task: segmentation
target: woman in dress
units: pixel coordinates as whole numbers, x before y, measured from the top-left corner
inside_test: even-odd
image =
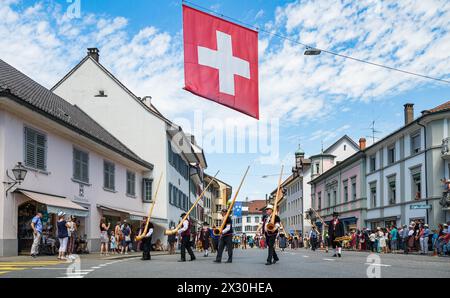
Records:
[[[100,251],[101,255],[108,255],[108,246],[109,240],[108,235],[108,231],[110,227],[110,223],[106,224],[106,219],[104,218],[102,218],[100,222],[100,238],[101,244]]]

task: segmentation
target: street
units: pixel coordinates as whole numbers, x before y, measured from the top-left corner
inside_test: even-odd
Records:
[[[33,278],[37,277],[56,278],[172,278],[303,278],[307,277],[316,278],[363,278],[367,277],[400,278],[424,277],[429,278],[450,278],[450,258],[414,255],[392,254],[380,255],[380,260],[374,265],[370,265],[374,262],[369,253],[345,251],[342,258],[333,258],[331,252],[315,251],[301,249],[282,252],[278,251],[280,262],[270,266],[264,265],[267,254],[267,250],[253,249],[244,250],[235,249],[233,264],[217,264],[213,263],[215,255],[204,257],[201,253],[197,253],[197,260],[193,262],[178,263],[179,255],[154,255],[151,261],[143,262],[138,256],[129,258],[115,259],[107,259],[91,255],[87,257],[82,257],[79,263],[60,263],[53,261],[35,260],[27,259],[26,261],[11,263],[0,261],[0,278]]]

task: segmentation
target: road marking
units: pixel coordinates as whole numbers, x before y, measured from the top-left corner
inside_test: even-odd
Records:
[[[337,259],[333,259],[325,258],[323,260],[330,261],[334,261]]]
[[[303,258],[309,258],[309,256],[304,255]]]
[[[393,265],[382,264],[372,263],[365,263],[365,265],[375,266],[390,267]]]
[[[35,267],[31,269],[38,270],[65,270],[68,268],[64,267],[55,267],[57,268],[53,267]]]
[[[100,269],[102,267],[96,266],[92,267],[90,268],[92,269]]]

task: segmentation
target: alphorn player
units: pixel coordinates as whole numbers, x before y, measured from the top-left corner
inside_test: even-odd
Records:
[[[148,230],[146,235],[142,238],[142,249],[143,253],[142,260],[151,260],[151,256],[150,254],[151,248],[152,236],[154,229],[154,227],[152,223],[150,221],[148,225]],[[142,231],[146,230],[145,229],[145,220],[142,227]]]
[[[226,220],[225,227],[222,231],[222,234],[220,235],[218,249],[215,262],[217,263],[221,263],[223,251],[226,245],[228,254],[228,259],[226,263],[232,263],[233,248],[232,237],[233,235],[232,220],[230,216],[228,216]],[[222,217],[225,217],[228,211],[227,209],[222,209],[221,211]]]
[[[191,225],[190,221],[187,217],[183,222],[181,227],[178,232],[181,238],[181,258],[178,262],[185,262],[186,260],[186,250],[187,250],[190,256],[190,261],[194,261],[196,258],[192,250],[192,248],[190,238]],[[186,214],[187,213],[182,213],[180,217],[183,218]]]
[[[269,265],[274,264],[279,261],[279,259],[276,253],[275,248],[275,243],[281,221],[278,215],[272,213],[274,208],[272,204],[270,204],[265,208],[266,212],[266,215],[263,221],[263,234],[265,235],[266,243],[268,247],[268,256],[267,261],[265,265]],[[274,231],[268,231],[267,226],[267,224],[271,222],[271,216],[275,216],[275,221],[274,219],[275,227]]]
[[[332,248],[334,249],[334,253],[333,257],[341,257],[342,247],[342,245],[341,241],[335,241],[336,238],[344,236],[344,227],[342,222],[340,221],[338,212],[333,212],[333,218],[331,222],[330,223],[328,231],[329,237],[332,244]]]

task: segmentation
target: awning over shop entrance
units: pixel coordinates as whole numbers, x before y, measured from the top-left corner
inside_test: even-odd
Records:
[[[124,213],[129,215],[131,220],[142,220],[148,215],[144,212],[140,211],[135,211],[116,207],[103,204],[97,204],[97,207],[103,210],[121,212],[119,213]],[[164,219],[152,217],[151,220],[152,222],[166,223],[168,219]]]
[[[73,215],[79,217],[88,217],[88,210],[85,208],[75,203],[64,197],[57,196],[53,195],[38,193],[30,191],[20,190],[15,190],[18,192],[33,200],[38,202],[47,206],[47,212],[56,214],[61,211],[65,212],[68,215]]]

